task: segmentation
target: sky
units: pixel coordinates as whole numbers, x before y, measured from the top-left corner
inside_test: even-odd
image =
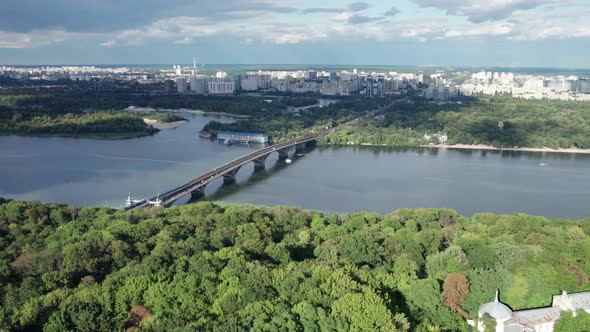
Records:
[[[359,1],[311,0],[21,0],[0,0],[0,64],[188,64],[195,55],[199,63],[230,64],[290,64],[472,66],[590,68],[590,0],[373,0]]]

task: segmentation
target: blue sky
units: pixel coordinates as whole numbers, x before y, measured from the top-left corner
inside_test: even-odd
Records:
[[[195,54],[201,63],[233,63],[409,65],[476,66],[527,66],[577,68],[590,68],[590,0],[369,0],[364,1],[306,0],[124,0],[2,0],[0,7],[0,64],[157,63],[189,63]]]

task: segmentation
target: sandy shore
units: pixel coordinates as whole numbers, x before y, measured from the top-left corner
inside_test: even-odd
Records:
[[[553,149],[549,148],[528,148],[524,147],[506,148],[498,148],[493,146],[487,145],[474,145],[462,144],[450,145],[443,144],[439,145],[423,145],[419,147],[430,148],[455,149],[483,150],[508,151],[536,152],[542,152],[565,153],[569,153],[590,154],[590,149],[568,148]]]
[[[160,121],[147,118],[143,118],[143,121],[147,124],[152,126],[157,129],[162,129],[175,128],[180,126],[183,125],[189,121],[184,120],[166,123]]]

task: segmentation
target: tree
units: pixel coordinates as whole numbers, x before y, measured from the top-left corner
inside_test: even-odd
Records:
[[[443,285],[443,292],[442,292],[444,305],[462,317],[467,319],[468,315],[461,307],[465,301],[466,298],[469,292],[469,283],[467,279],[463,274],[457,273],[450,273],[445,279]]]
[[[590,313],[588,313],[582,309],[578,309],[575,315],[570,311],[561,311],[561,318],[555,323],[554,328],[554,332],[583,332],[590,331]]]
[[[480,318],[482,323],[484,327],[484,332],[495,332],[497,323],[495,319],[488,314],[486,313]]]

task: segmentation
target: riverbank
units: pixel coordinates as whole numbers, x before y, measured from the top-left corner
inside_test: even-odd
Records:
[[[183,108],[179,109],[156,109],[149,107],[141,107],[131,106],[127,108],[124,111],[141,112],[151,113],[154,112],[181,113],[185,113],[201,115],[210,116],[223,116],[235,118],[252,118],[252,116],[229,113],[223,112],[213,112],[200,110],[186,109]]]
[[[542,148],[515,147],[511,148],[500,148],[489,145],[485,145],[481,144],[477,145],[461,144],[450,145],[446,144],[439,145],[422,145],[418,147],[427,148],[450,149],[479,150],[507,151],[524,152],[540,152],[563,153],[590,154],[590,149],[568,148],[561,148],[557,149],[547,148],[546,147]]]
[[[187,123],[189,121],[185,120],[170,122],[164,122],[157,120],[147,118],[143,118],[143,120],[147,125],[151,125],[153,127],[157,129],[166,129],[175,128],[183,125]]]

